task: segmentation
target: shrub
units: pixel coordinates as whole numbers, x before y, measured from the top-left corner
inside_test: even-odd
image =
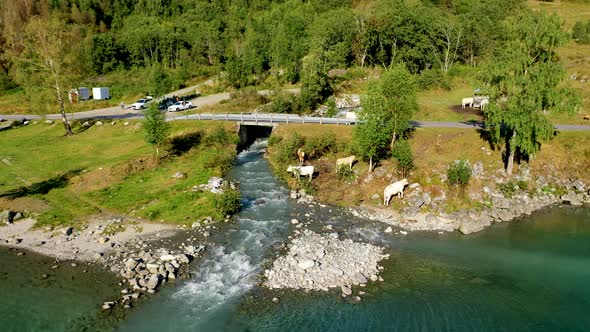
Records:
[[[319,158],[329,153],[333,152],[337,152],[338,147],[336,137],[333,133],[329,133],[318,137],[307,138],[304,145],[303,149],[309,158]]]
[[[408,141],[403,139],[396,142],[392,152],[392,156],[397,160],[398,167],[403,177],[406,177],[410,171],[414,168],[412,151],[410,145]]]
[[[272,102],[264,107],[263,112],[282,113],[298,114],[301,110],[299,98],[298,96],[287,92],[279,92],[275,93],[271,96]]]
[[[586,44],[590,43],[590,22],[589,20],[586,24],[580,21],[576,22],[573,28],[572,37],[575,41],[579,43]]]
[[[514,182],[510,181],[509,182],[498,184],[498,188],[505,198],[511,198],[516,194],[518,186]]]
[[[459,186],[464,190],[464,189],[468,184],[470,180],[472,170],[470,165],[467,160],[455,160],[449,167],[447,173],[447,180],[450,185],[454,185]]]
[[[337,110],[336,103],[333,97],[330,97],[327,102],[326,104],[327,108],[325,115],[327,117],[333,117],[337,114]]]
[[[356,179],[356,175],[353,170],[352,171],[348,165],[340,165],[340,166],[337,170],[337,174],[340,181],[345,182],[350,182]]]
[[[205,168],[219,169],[221,172],[223,174],[233,168],[236,156],[235,151],[218,149],[211,149],[209,154],[205,157],[204,164]]]
[[[305,138],[300,135],[296,133],[285,139],[278,145],[275,153],[276,159],[279,163],[284,164],[288,164],[297,161],[297,149],[301,148],[305,143]]]
[[[223,193],[217,196],[216,203],[216,207],[222,218],[228,215],[230,215],[236,212],[240,209],[242,205],[241,200],[241,196],[240,192],[234,189],[228,187],[225,188]]]
[[[281,136],[271,135],[268,139],[268,146],[273,147],[271,146],[276,146],[278,144],[282,141],[282,137]]]
[[[203,140],[204,144],[210,146],[215,145],[219,145],[224,146],[237,144],[239,140],[236,134],[229,132],[225,128],[221,127],[217,127],[210,133],[206,134]]]
[[[439,69],[424,69],[418,77],[416,81],[418,87],[422,90],[428,90],[437,88],[441,88],[447,90],[451,90],[451,85],[449,80],[447,76]]]
[[[303,177],[298,180],[299,186],[299,188],[304,190],[307,194],[312,195],[312,196],[317,194],[317,189],[312,181],[307,177]]]

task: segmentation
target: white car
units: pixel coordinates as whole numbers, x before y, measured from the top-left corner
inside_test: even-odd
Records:
[[[193,108],[193,104],[191,102],[179,101],[175,103],[167,108],[168,111],[170,112],[174,112],[187,110]]]
[[[131,108],[136,110],[140,110],[146,108],[148,103],[152,102],[153,98],[144,98],[140,99],[131,105]]]

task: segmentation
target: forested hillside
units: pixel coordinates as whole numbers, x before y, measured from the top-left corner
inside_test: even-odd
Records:
[[[117,72],[133,70],[133,76],[145,76],[157,69],[168,88],[181,86],[193,76],[208,76],[222,71],[228,84],[237,87],[262,83],[270,77],[279,82],[318,84],[316,93],[322,93],[322,82],[330,69],[357,66],[389,67],[392,63],[405,62],[412,73],[428,72],[431,77],[443,76],[457,61],[474,67],[492,53],[497,42],[503,34],[500,22],[524,4],[521,0],[361,0],[291,0],[281,1],[259,0],[218,1],[198,0],[2,0],[1,5],[2,53],[0,75],[0,91],[29,85],[29,95],[38,87],[34,78],[39,71],[27,60],[39,56],[34,53],[44,47],[35,36],[35,31],[44,30],[60,36],[61,47],[56,57],[69,59],[62,66],[71,86],[90,78]]]

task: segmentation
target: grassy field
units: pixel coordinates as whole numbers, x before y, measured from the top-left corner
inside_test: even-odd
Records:
[[[435,196],[443,192],[452,192],[451,188],[441,183],[441,175],[445,174],[449,164],[458,159],[468,159],[471,163],[482,162],[487,175],[503,173],[502,148],[493,149],[480,132],[470,129],[443,129],[425,128],[414,131],[411,139],[415,168],[409,177],[410,182],[420,183],[424,189]],[[372,174],[368,174],[368,166],[366,162],[358,162],[354,167],[358,176],[352,181],[343,181],[338,178],[334,165],[337,158],[346,156],[350,153],[345,150],[341,153],[328,155],[319,159],[306,161],[307,164],[315,166],[319,173],[313,182],[320,200],[343,206],[355,205],[360,203],[379,204],[370,198],[375,194],[382,195],[382,191],[390,182],[401,178],[394,160],[382,160]],[[555,175],[567,175],[590,181],[590,173],[586,172],[590,164],[590,132],[562,132],[552,140],[543,145],[542,149],[530,164],[532,174]],[[354,127],[346,126],[308,126],[304,128],[296,125],[281,125],[271,134],[286,139],[295,133],[310,137],[333,133],[341,140],[349,145]],[[478,206],[480,202],[469,197],[451,196],[446,204],[449,212],[458,209]],[[495,185],[472,180],[468,189],[477,192],[484,185]],[[298,182],[290,178],[283,170],[278,169],[289,181],[290,185],[297,186]],[[271,162],[275,157],[276,150],[269,149]]]
[[[94,126],[71,137],[64,137],[62,126],[41,124],[0,132],[0,208],[10,208],[38,213],[39,225],[81,224],[87,216],[99,213],[112,213],[131,214],[138,217],[156,221],[183,223],[193,222],[205,216],[220,218],[215,209],[217,197],[209,193],[192,193],[192,186],[205,183],[211,175],[221,175],[221,170],[214,162],[221,156],[235,155],[235,150],[231,144],[224,146],[202,144],[202,140],[219,126],[228,130],[235,130],[234,124],[190,121],[172,123],[172,139],[159,166],[155,165],[151,149],[144,141],[140,123],[134,121],[128,126],[106,124],[100,127]],[[170,176],[179,171],[185,173],[186,177],[182,179],[174,179]]]

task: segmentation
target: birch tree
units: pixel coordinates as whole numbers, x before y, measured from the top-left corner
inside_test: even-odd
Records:
[[[16,36],[8,41],[10,48],[9,53],[13,62],[17,67],[20,73],[17,77],[21,84],[26,85],[30,82],[39,82],[39,89],[50,90],[59,106],[59,110],[66,134],[69,136],[73,134],[65,112],[64,101],[77,71],[76,57],[72,45],[74,45],[74,37],[71,30],[64,21],[56,18],[44,18],[37,16],[31,19],[24,28],[22,35]]]
[[[555,135],[555,128],[545,114],[549,112],[557,112],[574,113],[580,101],[579,96],[561,82],[565,79],[565,71],[555,50],[568,41],[569,35],[561,29],[561,20],[555,15],[548,16],[545,12],[525,10],[509,20],[505,26],[503,46],[499,48],[483,74],[483,80],[491,89],[490,103],[484,111],[486,125],[495,141],[506,141],[506,174],[512,174],[516,154],[528,158],[541,149],[542,143]]]

